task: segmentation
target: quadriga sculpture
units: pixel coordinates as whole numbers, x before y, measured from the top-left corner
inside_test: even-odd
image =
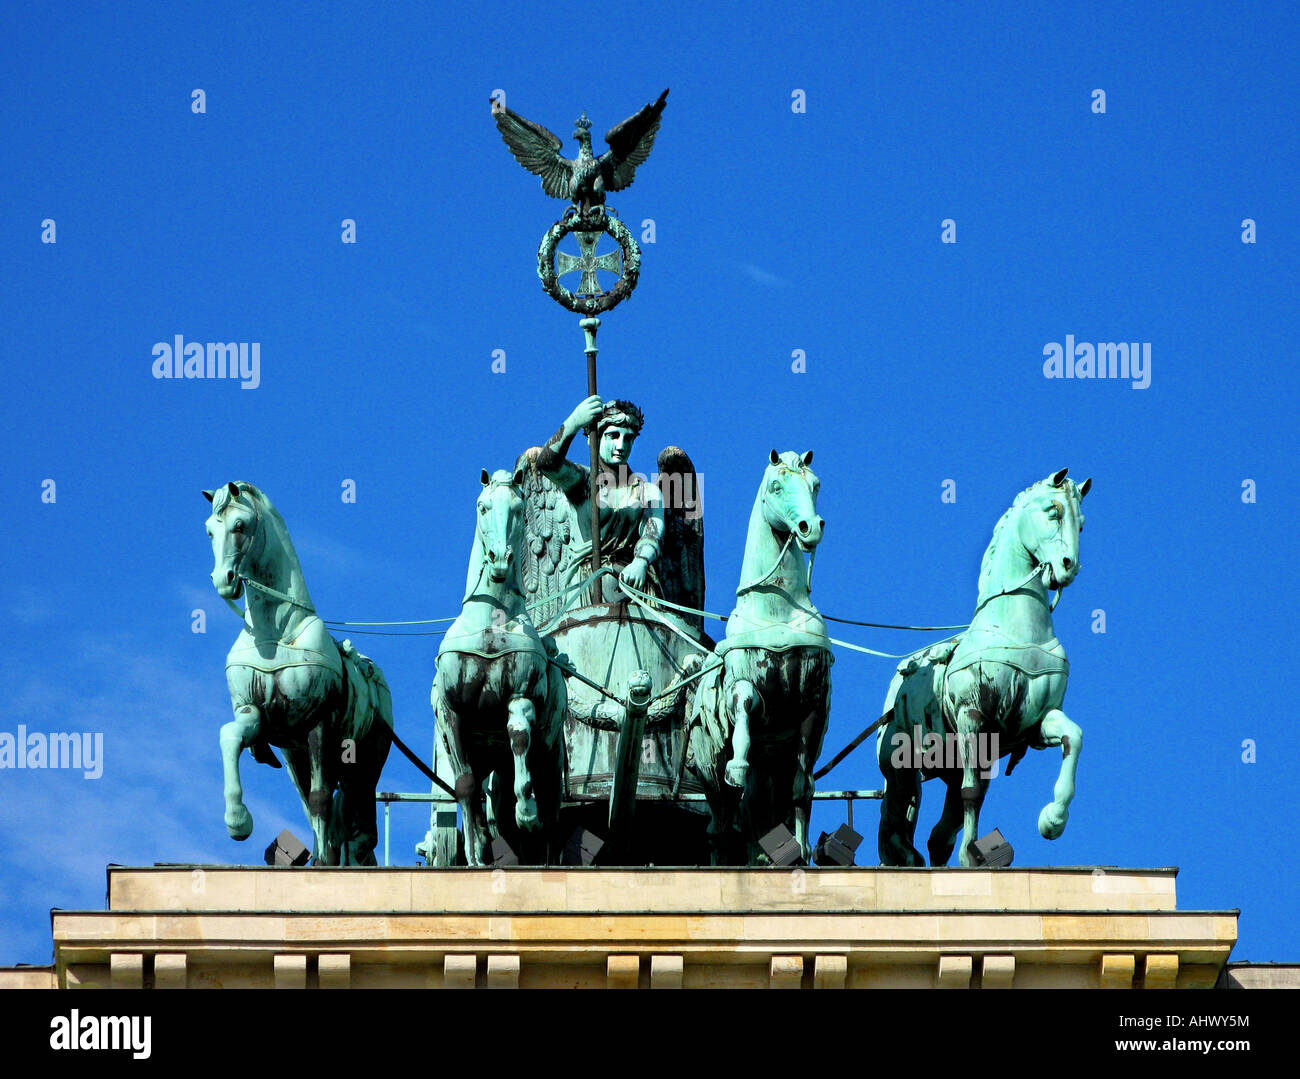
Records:
[[[431,700],[435,714],[438,752],[447,756],[462,817],[466,861],[473,867],[486,864],[491,840],[504,836],[520,860],[545,862],[561,795],[561,730],[568,703],[562,672],[547,660],[555,651],[536,631],[527,612],[518,577],[519,554],[524,543],[524,505],[520,490],[522,472],[483,472],[476,507],[476,526],[461,613],[444,638],[438,654]],[[542,849],[525,834],[541,832]],[[534,847],[530,860],[524,843]]]
[[[831,652],[824,621],[811,600],[805,555],[813,552],[823,537],[824,522],[815,509],[820,482],[810,468],[813,454],[772,451],[751,514],[736,604],[716,653],[724,662],[703,677],[692,710],[690,740],[696,774],[705,790],[712,816],[710,834],[716,864],[755,864],[759,858],[758,840],[778,824],[792,825],[806,861],[809,857],[808,826],[814,787],[812,769],[821,748],[829,716]]]
[[[214,553],[212,580],[219,594],[230,603],[246,594],[245,624],[227,658],[226,673],[235,718],[221,728],[220,740],[224,769],[227,832],[242,841],[252,833],[253,819],[244,801],[238,758],[247,747],[256,761],[281,767],[271,747],[281,748],[312,828],[316,865],[374,865],[377,838],[375,790],[392,741],[392,712],[390,691],[379,668],[345,641],[335,642],[314,609],[284,520],[263,492],[248,482],[232,482],[204,494],[213,506],[206,525]]]
[[[1091,487],[1091,479],[1076,486],[1063,469],[1020,493],[996,525],[982,561],[977,605],[971,625],[958,638],[927,649],[901,664],[888,692],[884,713],[893,715],[878,735],[877,758],[886,782],[879,834],[879,853],[883,865],[920,866],[925,862],[912,844],[923,776],[938,775],[947,787],[943,811],[927,842],[932,865],[946,865],[961,830],[960,863],[971,865],[970,845],[977,836],[979,812],[990,781],[979,765],[1009,754],[1008,775],[1028,748],[1062,747],[1062,761],[1052,800],[1039,814],[1038,829],[1047,840],[1059,837],[1066,826],[1082,739],[1081,729],[1061,711],[1069,670],[1064,650],[1054,633],[1048,592],[1068,587],[1079,571],[1079,536],[1084,520],[1080,503]]]

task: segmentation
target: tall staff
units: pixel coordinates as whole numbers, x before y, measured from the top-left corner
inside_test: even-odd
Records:
[[[598,431],[593,427],[588,437],[590,453],[590,482],[589,491],[591,514],[591,530],[592,544],[591,565],[593,574],[599,569],[601,562],[601,546],[598,492],[598,472],[600,464]],[[596,334],[600,325],[600,318],[593,316],[580,320],[580,327],[584,332],[587,369],[588,397],[597,395],[597,355]],[[592,586],[591,603],[599,602],[601,594],[600,581],[594,581]]]
[[[598,158],[592,152],[591,124],[584,112],[575,125],[573,136],[579,143],[579,156],[571,161],[560,154],[561,139],[541,125],[528,120],[506,107],[504,93],[491,99],[494,118],[504,141],[520,164],[540,177],[545,194],[571,202],[563,218],[545,234],[538,251],[538,273],[545,291],[562,306],[584,316],[579,325],[584,332],[589,397],[597,394],[596,333],[600,325],[599,316],[632,294],[639,276],[641,253],[634,237],[605,204],[605,193],[630,187],[637,168],[651,152],[668,93],[667,89],[657,98],[605,134],[610,149]],[[599,571],[601,560],[598,477],[601,466],[598,431],[589,433],[592,573]],[[559,242],[572,231],[580,248],[577,256],[556,250]],[[574,271],[582,274],[577,293],[568,291],[558,279]],[[619,247],[617,252],[595,253],[602,233],[609,235]],[[617,282],[610,290],[601,290],[598,270],[615,275]],[[599,602],[601,591],[599,582],[593,582],[591,602]]]

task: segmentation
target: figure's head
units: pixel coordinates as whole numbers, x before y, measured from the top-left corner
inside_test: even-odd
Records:
[[[628,702],[644,707],[648,705],[653,687],[653,678],[647,670],[639,669],[632,673],[628,681]]]
[[[595,424],[600,460],[608,467],[615,468],[628,464],[632,447],[642,428],[644,421],[643,414],[637,406],[626,400],[615,400],[607,404]],[[592,433],[588,427],[585,432],[590,439]]]
[[[575,123],[575,128],[573,134],[573,138],[581,144],[586,144],[590,149],[591,141],[591,129],[592,125],[584,111],[582,115]]]

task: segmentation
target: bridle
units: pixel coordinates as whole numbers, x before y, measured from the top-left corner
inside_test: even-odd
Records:
[[[287,603],[314,614],[316,612],[313,606],[252,579],[242,573],[243,562],[252,546],[251,542],[238,552],[236,564],[232,571],[236,579],[242,581],[246,588],[252,588],[263,594]],[[255,503],[250,501],[249,505],[254,515],[256,536],[265,544],[262,517]],[[228,606],[240,616],[241,620],[245,618],[246,611],[241,611],[230,597],[222,597]]]
[[[482,542],[481,520],[488,515],[478,514],[479,519],[476,523],[476,534],[478,538],[482,556],[479,568],[478,578],[480,583],[489,565],[489,548],[487,544]],[[514,488],[513,482],[506,480],[490,480],[484,490],[494,487],[505,487],[515,499],[522,500]],[[513,544],[507,542],[504,554],[508,566],[514,554]]]
[[[1025,578],[1012,587],[987,596],[977,604],[976,613],[993,599],[1018,592],[1027,584],[1036,578],[1044,578],[1041,582],[1046,590],[1056,592],[1050,602],[1046,604],[1049,614],[1054,612],[1063,592],[1063,587],[1052,588],[1046,575],[1051,573],[1050,562],[1037,560],[1033,552],[1026,550],[1034,566]]]
[[[790,529],[774,563],[768,571],[760,577],[739,587],[736,592],[737,597],[762,586],[775,574],[782,564],[790,545],[795,539],[795,529]],[[782,464],[779,470],[802,477],[807,485],[815,508],[815,497],[812,492],[811,482],[807,478],[807,467],[796,471]],[[817,549],[815,546],[809,553],[809,564],[807,576],[807,582],[810,592],[813,566]],[[765,477],[763,488],[763,502],[766,503],[769,492],[769,485]],[[774,465],[768,467],[779,467]]]

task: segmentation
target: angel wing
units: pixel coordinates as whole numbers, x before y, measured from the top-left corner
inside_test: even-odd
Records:
[[[568,597],[556,594],[566,583],[573,558],[572,543],[580,537],[575,511],[570,501],[557,486],[538,470],[535,462],[543,447],[532,447],[519,458],[516,467],[524,471],[523,495],[525,504],[525,539],[520,568],[520,580],[534,626],[542,627],[562,610]],[[531,606],[541,599],[547,601],[536,607]]]
[[[498,129],[515,159],[526,169],[541,177],[543,189],[547,195],[566,200],[571,199],[574,162],[563,157],[560,151],[562,143],[559,137],[541,125],[526,119],[508,108],[494,104],[493,112]]]
[[[599,160],[604,186],[607,191],[619,191],[631,185],[635,171],[648,157],[653,146],[669,91],[665,89],[655,103],[648,104],[636,113],[609,130],[604,137],[610,148]]]
[[[692,608],[703,609],[705,592],[703,525],[699,481],[691,458],[678,446],[667,446],[658,455],[658,483],[664,506],[664,536],[656,569],[664,600]],[[702,616],[682,614],[681,618],[698,631],[703,632]]]

